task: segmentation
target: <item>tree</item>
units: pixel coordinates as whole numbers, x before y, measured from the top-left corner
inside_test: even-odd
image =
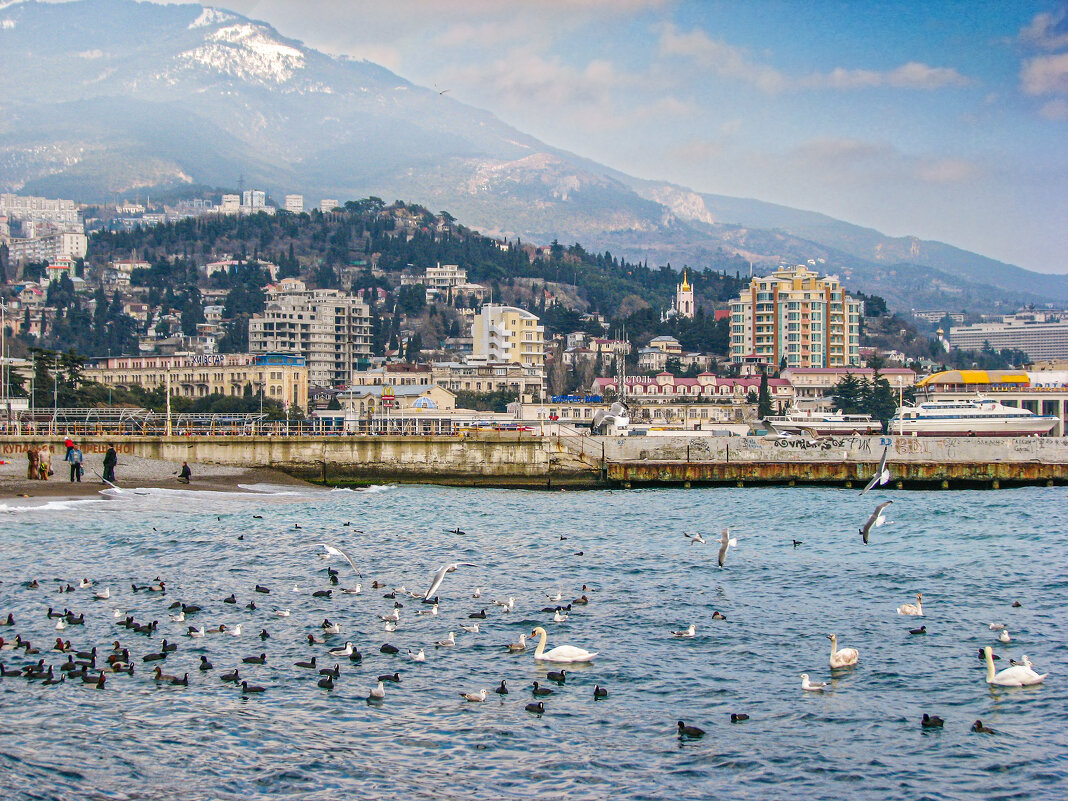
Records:
[[[832,401],[834,409],[846,414],[860,414],[863,401],[863,383],[854,373],[848,373],[834,386]]]
[[[758,418],[763,419],[771,415],[773,411],[771,399],[768,384],[768,379],[766,371],[762,369],[757,399],[758,408],[757,411]]]
[[[423,348],[421,335],[415,332],[408,340],[405,353],[405,358],[407,362],[414,363],[418,361],[421,351]]]

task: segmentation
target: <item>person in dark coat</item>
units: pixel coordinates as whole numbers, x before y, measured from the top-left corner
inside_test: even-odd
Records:
[[[116,482],[114,470],[117,463],[117,454],[113,444],[109,443],[108,448],[103,460],[103,478],[105,482]]]
[[[189,485],[191,477],[191,471],[186,461],[183,461],[177,482]]]

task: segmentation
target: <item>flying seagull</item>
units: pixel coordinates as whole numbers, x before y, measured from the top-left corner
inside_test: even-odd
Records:
[[[737,539],[730,537],[729,527],[723,529],[721,533],[721,543],[718,554],[718,564],[721,569],[724,565],[727,553],[729,547],[737,546]]]
[[[885,485],[890,479],[890,473],[886,465],[888,450],[888,446],[884,446],[881,459],[877,470],[860,494],[865,494],[870,490],[877,485]]]
[[[354,563],[352,559],[345,551],[338,547],[324,543],[317,543],[326,549],[327,555],[335,556],[339,556],[346,560],[359,577],[363,579],[362,575]]]
[[[432,599],[442,583],[446,574],[457,570],[459,566],[477,566],[473,563],[451,563],[443,566],[435,573],[430,586],[422,600],[423,603],[433,603]]]
[[[884,510],[894,501],[885,501],[877,506],[871,515],[860,529],[864,544],[867,545],[869,540],[869,533],[872,527],[878,527],[882,525],[886,522]]]
[[[699,543],[704,544],[705,542],[703,536],[699,533],[690,534],[686,532],[683,532],[684,536],[685,537],[690,540],[690,545],[698,544]]]

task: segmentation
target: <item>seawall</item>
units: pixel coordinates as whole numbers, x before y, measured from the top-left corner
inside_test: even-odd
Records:
[[[533,436],[525,433],[505,432],[463,437],[435,436],[274,437],[268,436],[198,437],[81,437],[78,444],[92,461],[113,441],[119,453],[180,463],[276,468],[303,479],[332,484],[398,482],[538,488],[655,485],[759,485],[822,484],[852,486],[871,477],[885,446],[895,487],[988,488],[1026,484],[1068,483],[1068,440],[1061,438],[920,438],[889,436],[824,437],[813,441],[751,437],[627,437]],[[47,444],[62,458],[62,437],[2,436],[0,452],[4,459],[20,456],[30,444]]]

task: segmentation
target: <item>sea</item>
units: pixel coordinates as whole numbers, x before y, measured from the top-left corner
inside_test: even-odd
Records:
[[[77,500],[0,499],[0,618],[15,617],[0,637],[29,639],[41,654],[0,649],[6,671],[42,659],[58,668],[67,656],[50,650],[56,636],[105,657],[118,639],[132,654],[135,675],[109,674],[103,690],[74,679],[51,687],[19,677],[0,678],[0,799],[826,799],[1060,799],[1068,797],[1068,519],[1065,488],[938,492],[789,488],[712,488],[561,492],[381,485],[358,490],[250,485],[228,492],[124,488]],[[1001,668],[1026,654],[1047,682],[1027,689],[990,688],[978,652],[990,645]],[[571,644],[597,653],[592,663],[564,667],[563,684],[546,675],[562,666],[535,661],[530,635],[536,625],[548,630],[548,647]],[[854,668],[830,670],[830,632],[861,655]],[[437,615],[419,601],[439,567],[456,562],[440,586]],[[321,668],[341,665],[334,690],[319,688],[317,671],[294,666],[315,656]],[[858,529],[882,500],[894,501],[865,546]],[[84,615],[84,623],[58,632],[47,608]],[[527,711],[535,681],[552,689],[541,715]],[[118,625],[116,614],[159,625],[149,637]],[[219,676],[233,668],[263,693],[245,693]],[[721,569],[716,560],[723,527],[736,539]],[[381,675],[396,674],[379,703],[366,700]],[[364,656],[359,663],[327,653],[348,641]],[[151,674],[157,665],[189,686],[157,685]],[[243,630],[188,638],[187,626],[220,627]],[[178,646],[163,661],[143,662],[165,639]],[[174,602],[200,605],[202,611],[173,622]],[[824,693],[802,692],[800,674],[828,683]],[[361,574],[323,549],[321,542],[345,549]],[[924,618],[897,614],[922,592]],[[561,623],[548,611],[586,595]],[[704,737],[680,739],[679,720],[704,730]],[[399,603],[400,622],[393,633],[381,621]],[[943,718],[940,729],[921,728],[923,713]],[[525,654],[507,651],[522,633],[529,638]],[[1006,625],[1012,642],[1001,643],[990,623]],[[341,625],[341,634],[323,637],[324,619]],[[486,688],[485,702],[469,702],[460,695]],[[132,591],[162,579],[167,592]],[[995,733],[972,733],[977,718]],[[425,663],[410,660],[408,650],[425,652]],[[674,637],[693,623],[695,638]],[[264,666],[241,661],[264,653]],[[436,647],[452,631],[456,645]]]

